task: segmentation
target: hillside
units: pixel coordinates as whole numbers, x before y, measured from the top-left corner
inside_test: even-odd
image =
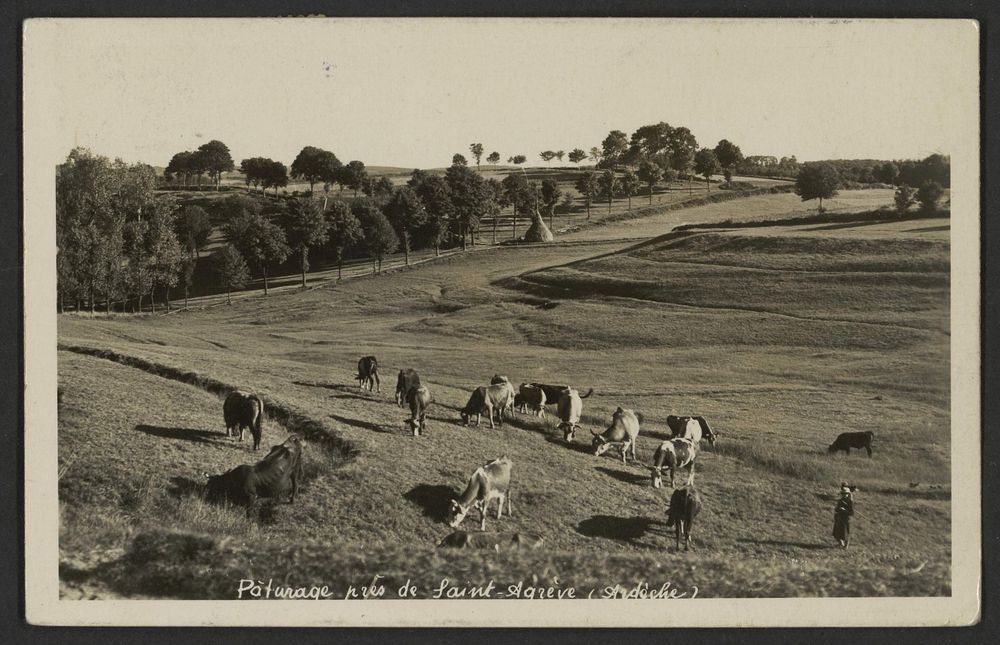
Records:
[[[65,597],[155,596],[229,598],[239,577],[319,578],[344,588],[380,573],[397,586],[412,576],[425,590],[445,576],[475,582],[559,579],[582,588],[645,580],[699,588],[699,596],[876,595],[947,594],[950,586],[950,489],[948,425],[948,220],[716,229],[667,234],[673,224],[703,220],[689,209],[572,233],[550,247],[499,247],[308,291],[237,300],[230,306],[156,317],[60,317],[60,484],[62,577]],[[256,519],[200,500],[202,472],[217,473],[260,457],[224,436],[218,393],[237,385],[258,390],[269,406],[264,445],[278,444],[290,430],[307,435],[306,483],[297,502],[269,507]],[[541,536],[546,546],[538,551],[469,553],[434,548],[450,530],[441,520],[448,502],[476,467],[503,453],[514,465],[514,517],[489,521],[488,528]],[[647,467],[670,413],[703,413],[720,434],[719,444],[698,456],[695,480],[705,500],[690,553],[675,553],[663,512],[671,490],[650,487]],[[499,372],[520,381],[565,382],[596,393],[584,402],[584,435],[568,446],[548,421],[522,415],[499,429],[462,427],[457,414],[470,390]],[[632,407],[645,416],[636,463],[623,465],[616,455],[593,457],[588,430],[604,428],[616,406]],[[396,369],[415,367],[436,396],[426,436],[413,438],[405,427],[406,413],[391,401]],[[854,543],[848,552],[833,548],[830,533],[834,495],[842,478],[860,486]],[[774,195],[715,205],[711,220],[792,216],[799,207],[793,195]],[[826,447],[838,433],[858,428],[876,432],[875,457],[826,455]],[[354,380],[358,356],[376,353],[382,366],[382,393],[360,392]],[[661,236],[639,244],[623,239],[654,231]]]

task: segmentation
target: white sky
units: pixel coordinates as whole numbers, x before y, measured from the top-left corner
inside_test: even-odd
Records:
[[[933,152],[950,153],[963,119],[978,118],[949,108],[949,98],[968,89],[969,69],[956,69],[958,52],[978,48],[975,22],[933,21],[538,20],[443,19],[129,20],[30,20],[26,28],[26,74],[45,74],[48,93],[59,103],[58,120],[48,129],[67,154],[75,143],[105,155],[164,166],[173,154],[216,138],[227,143],[236,162],[250,156],[271,157],[288,164],[305,144],[330,149],[344,162],[357,158],[372,166],[435,167],[448,165],[452,155],[479,141],[505,159],[521,152],[535,165],[540,151],[598,146],[611,128],[630,133],[641,125],[662,121],[691,128],[701,145],[714,146],[722,137],[734,141],[747,154],[796,155],[801,161],[825,158],[921,158]]]

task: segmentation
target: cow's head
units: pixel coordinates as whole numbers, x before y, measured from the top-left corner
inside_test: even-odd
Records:
[[[828,448],[828,453],[833,453],[837,451],[837,447],[836,442],[833,442]]]
[[[592,442],[592,446],[595,450],[594,454],[599,456],[608,450],[610,446],[603,434],[597,434],[592,430],[593,437]]]
[[[225,497],[226,492],[224,479],[224,475],[211,475],[205,471],[203,474],[206,478],[206,486],[205,495],[208,500],[216,500]]]
[[[718,433],[711,432],[706,433],[704,438],[706,439],[710,446],[714,448],[717,440]]]
[[[662,487],[662,474],[659,468],[655,467],[650,467],[651,474],[651,478],[652,486],[657,489]]]
[[[572,443],[575,437],[575,434],[579,426],[571,423],[561,423],[560,427],[563,431],[564,437],[564,441],[568,443]]]
[[[472,506],[471,504],[468,506],[464,506],[457,500],[453,499],[450,504],[448,517],[449,515],[448,523],[450,527],[454,528],[458,526],[465,518]]]

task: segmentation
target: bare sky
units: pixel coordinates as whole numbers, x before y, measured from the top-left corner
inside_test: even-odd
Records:
[[[934,152],[950,153],[963,116],[949,107],[949,97],[968,88],[971,69],[955,69],[957,51],[977,48],[975,22],[963,21],[508,20],[466,19],[108,20],[30,21],[25,34],[47,43],[28,73],[51,76],[48,94],[59,103],[59,119],[50,130],[67,155],[75,143],[109,156],[164,166],[173,154],[215,138],[227,143],[235,160],[261,155],[289,163],[305,144],[330,149],[344,162],[357,158],[369,165],[440,167],[475,141],[506,158],[519,153],[540,164],[539,151],[595,147],[614,128],[630,133],[642,125],[661,121],[689,127],[704,147],[728,137],[747,154],[796,155],[800,161],[829,158],[919,158]]]

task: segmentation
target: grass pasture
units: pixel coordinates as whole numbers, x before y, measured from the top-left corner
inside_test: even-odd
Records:
[[[239,577],[269,578],[300,584],[362,585],[379,573],[396,588],[411,577],[426,598],[444,576],[470,584],[548,584],[557,579],[583,591],[615,584],[698,588],[700,597],[781,596],[944,595],[950,593],[950,478],[948,334],[949,252],[946,219],[820,227],[804,224],[668,232],[677,223],[790,218],[803,208],[794,195],[765,195],[608,224],[567,235],[551,246],[499,247],[302,292],[283,291],[221,307],[154,317],[59,317],[59,379],[63,394],[59,431],[62,588],[64,597],[233,598]],[[204,503],[199,487],[204,471],[219,472],[261,457],[223,434],[219,391],[236,385],[259,391],[269,410],[262,447],[278,443],[291,431],[307,432],[306,481],[295,503],[267,506],[256,516]],[[513,460],[513,517],[488,521],[487,529],[543,537],[543,549],[523,551],[452,551],[434,547],[451,530],[441,521],[449,501],[476,467],[504,453]],[[719,444],[698,455],[695,479],[706,506],[695,523],[693,551],[676,553],[664,513],[671,489],[652,489],[646,465],[668,432],[664,419],[670,413],[703,413],[720,434]],[[583,433],[572,446],[563,443],[553,421],[522,415],[498,428],[461,426],[458,413],[471,390],[497,372],[520,381],[566,382],[595,394],[584,401]],[[601,430],[617,406],[633,408],[645,416],[636,463],[623,464],[616,454],[593,457],[588,430]],[[414,366],[435,396],[425,437],[413,438],[392,398],[396,370]],[[837,550],[830,535],[836,490],[843,478],[859,486],[851,549]],[[871,429],[875,432],[875,457],[828,455],[824,449],[840,431]],[[357,357],[372,353],[381,361],[382,393],[361,392],[354,381]],[[842,208],[864,210],[878,191],[849,191]]]

